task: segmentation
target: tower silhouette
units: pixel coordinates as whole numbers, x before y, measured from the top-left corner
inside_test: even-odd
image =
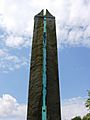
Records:
[[[30,75],[29,87],[28,98],[28,103],[27,116],[27,120],[61,120],[60,100],[59,85],[58,65],[57,48],[56,29],[55,18],[54,16],[50,14],[48,10],[46,10],[46,14],[44,16],[43,9],[41,12],[34,17],[34,27],[33,34],[32,51],[31,56]]]

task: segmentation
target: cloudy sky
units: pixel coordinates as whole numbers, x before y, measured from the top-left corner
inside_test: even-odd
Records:
[[[58,47],[58,56],[59,70],[60,86],[62,109],[62,120],[69,120],[73,117],[77,115],[83,116],[88,112],[85,108],[85,100],[87,97],[87,90],[90,89],[90,72],[89,74],[90,68],[90,26],[90,0],[0,0],[0,120],[25,120],[26,116],[26,109],[28,89],[29,72],[29,68],[32,42],[33,26],[34,21],[33,20],[34,16],[43,9],[48,9],[56,18],[57,35]]]

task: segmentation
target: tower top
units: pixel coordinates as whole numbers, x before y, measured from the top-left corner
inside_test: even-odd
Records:
[[[44,18],[42,17],[46,16],[46,18],[50,18],[55,19],[55,17],[46,9],[47,10],[42,9],[41,12],[36,15],[35,15],[34,19],[37,18],[41,18],[39,17]]]
[[[46,8],[46,17],[54,18],[55,20],[55,18]]]

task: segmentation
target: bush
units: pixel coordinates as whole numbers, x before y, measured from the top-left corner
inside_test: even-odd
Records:
[[[71,119],[72,120],[81,120],[81,117],[79,116],[76,117]]]
[[[84,116],[82,120],[90,120],[90,113],[89,113],[85,116]]]

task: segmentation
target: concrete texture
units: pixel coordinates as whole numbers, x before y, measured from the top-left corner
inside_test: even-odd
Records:
[[[42,84],[42,78],[43,60],[43,24],[43,17],[44,19],[43,13],[43,9],[41,12],[34,17],[34,26],[33,37],[32,50],[31,57],[30,74],[30,78],[28,96],[28,103],[27,116],[27,120],[42,120]],[[58,69],[57,49],[56,29],[55,18],[55,17],[51,15],[48,11],[47,9],[46,11],[46,42],[46,75],[47,85],[46,89],[47,93],[46,100],[47,112],[47,116],[46,120],[61,120],[60,102],[59,84]]]

